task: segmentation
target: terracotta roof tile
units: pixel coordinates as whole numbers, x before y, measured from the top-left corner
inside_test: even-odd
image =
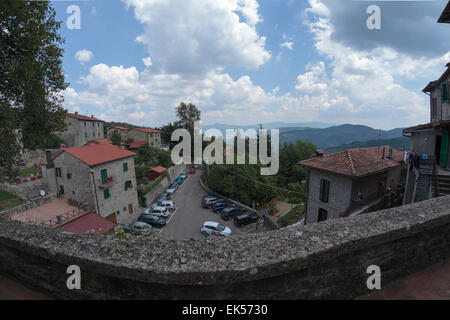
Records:
[[[117,129],[123,131],[127,131],[125,132],[129,131],[129,129],[125,127],[119,126],[112,126],[107,129],[112,128]]]
[[[91,117],[83,115],[81,115],[76,112],[74,113],[67,113],[67,116],[80,120],[89,121],[97,121],[104,122],[103,120],[93,117],[93,114]]]
[[[144,141],[136,141],[129,143],[128,146],[130,149],[137,149],[141,146],[147,142]]]
[[[393,159],[388,159],[389,151],[389,146],[366,148],[355,149],[351,149],[340,152],[300,161],[299,164],[308,167],[353,177],[360,177],[382,171],[398,166],[403,159],[404,155],[404,151],[393,149]],[[384,147],[385,159],[382,159]]]
[[[153,171],[158,173],[162,173],[166,171],[167,170],[166,168],[161,166],[156,166],[158,167],[154,167],[149,170],[149,171]]]
[[[80,160],[91,166],[94,166],[99,164],[121,159],[135,156],[136,153],[126,150],[121,149],[115,145],[109,144],[92,144],[84,146],[74,147],[64,149],[64,151],[70,154]]]
[[[60,229],[65,230],[63,231],[70,232],[80,234],[84,234],[89,232],[92,230],[101,234],[103,234],[111,230],[115,227],[114,223],[98,215],[91,212],[89,212],[61,226]]]
[[[155,129],[145,128],[134,128],[131,130],[135,130],[146,133],[159,133],[160,131]]]

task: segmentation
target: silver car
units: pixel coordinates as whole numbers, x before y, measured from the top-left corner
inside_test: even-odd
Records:
[[[165,200],[158,202],[158,206],[160,207],[164,207],[168,209],[170,211],[174,211],[176,208],[175,203],[173,201],[169,200]]]
[[[157,206],[150,209],[145,210],[146,215],[147,214],[151,214],[157,216],[166,218],[169,214],[168,208],[164,207]]]
[[[203,223],[203,227],[201,229],[202,234],[206,237],[207,236],[230,236],[231,234],[231,229],[217,222],[209,221],[207,221]]]
[[[139,221],[132,224],[125,225],[124,230],[126,232],[131,233],[137,235],[150,235],[152,231],[152,226],[144,222],[141,222]]]
[[[168,187],[166,191],[167,194],[172,195],[174,194],[178,187],[178,184],[176,183],[174,183]]]

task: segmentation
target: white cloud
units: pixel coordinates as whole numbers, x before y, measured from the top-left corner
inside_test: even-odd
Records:
[[[85,63],[91,61],[92,57],[93,59],[93,54],[91,51],[84,49],[77,51],[75,55],[75,59],[81,63]]]
[[[147,58],[143,58],[142,60],[145,66],[148,68],[151,66],[152,66],[152,62],[151,57],[145,57]]]
[[[293,46],[294,44],[295,43],[291,42],[287,41],[289,42],[285,42],[280,45],[281,47],[285,47],[289,49],[289,50],[293,50]]]
[[[133,8],[136,19],[145,26],[145,32],[137,37],[135,40],[146,45],[155,69],[169,73],[202,73],[220,67],[244,67],[250,69],[256,69],[270,59],[271,55],[265,48],[265,37],[257,34],[256,25],[262,20],[258,12],[259,3],[255,0],[229,0],[225,1],[209,0],[188,0],[184,1],[172,0],[123,0],[128,6]]]

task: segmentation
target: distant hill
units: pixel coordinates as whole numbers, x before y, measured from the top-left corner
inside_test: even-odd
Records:
[[[328,154],[343,151],[348,149],[363,148],[381,146],[386,146],[388,145],[396,149],[401,148],[404,150],[408,150],[410,146],[410,138],[406,137],[397,137],[399,138],[387,139],[375,140],[371,140],[364,142],[360,142],[360,141],[342,145],[336,147],[332,147],[324,149],[325,154]]]
[[[344,125],[334,126],[327,128],[280,128],[280,143],[283,144],[284,142],[293,143],[298,139],[311,142],[321,149],[326,149],[352,143],[356,141],[363,142],[374,140],[378,140],[379,135],[382,140],[397,138],[402,137],[402,128],[398,128],[390,130],[382,130],[380,135],[380,131],[367,126],[346,124]]]

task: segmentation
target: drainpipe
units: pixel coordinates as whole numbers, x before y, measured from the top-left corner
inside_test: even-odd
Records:
[[[98,205],[97,191],[95,181],[94,170],[91,169],[90,172],[92,177],[92,181],[94,189],[93,188],[95,198],[96,206],[96,210],[98,215],[101,216],[100,212],[99,203]]]

